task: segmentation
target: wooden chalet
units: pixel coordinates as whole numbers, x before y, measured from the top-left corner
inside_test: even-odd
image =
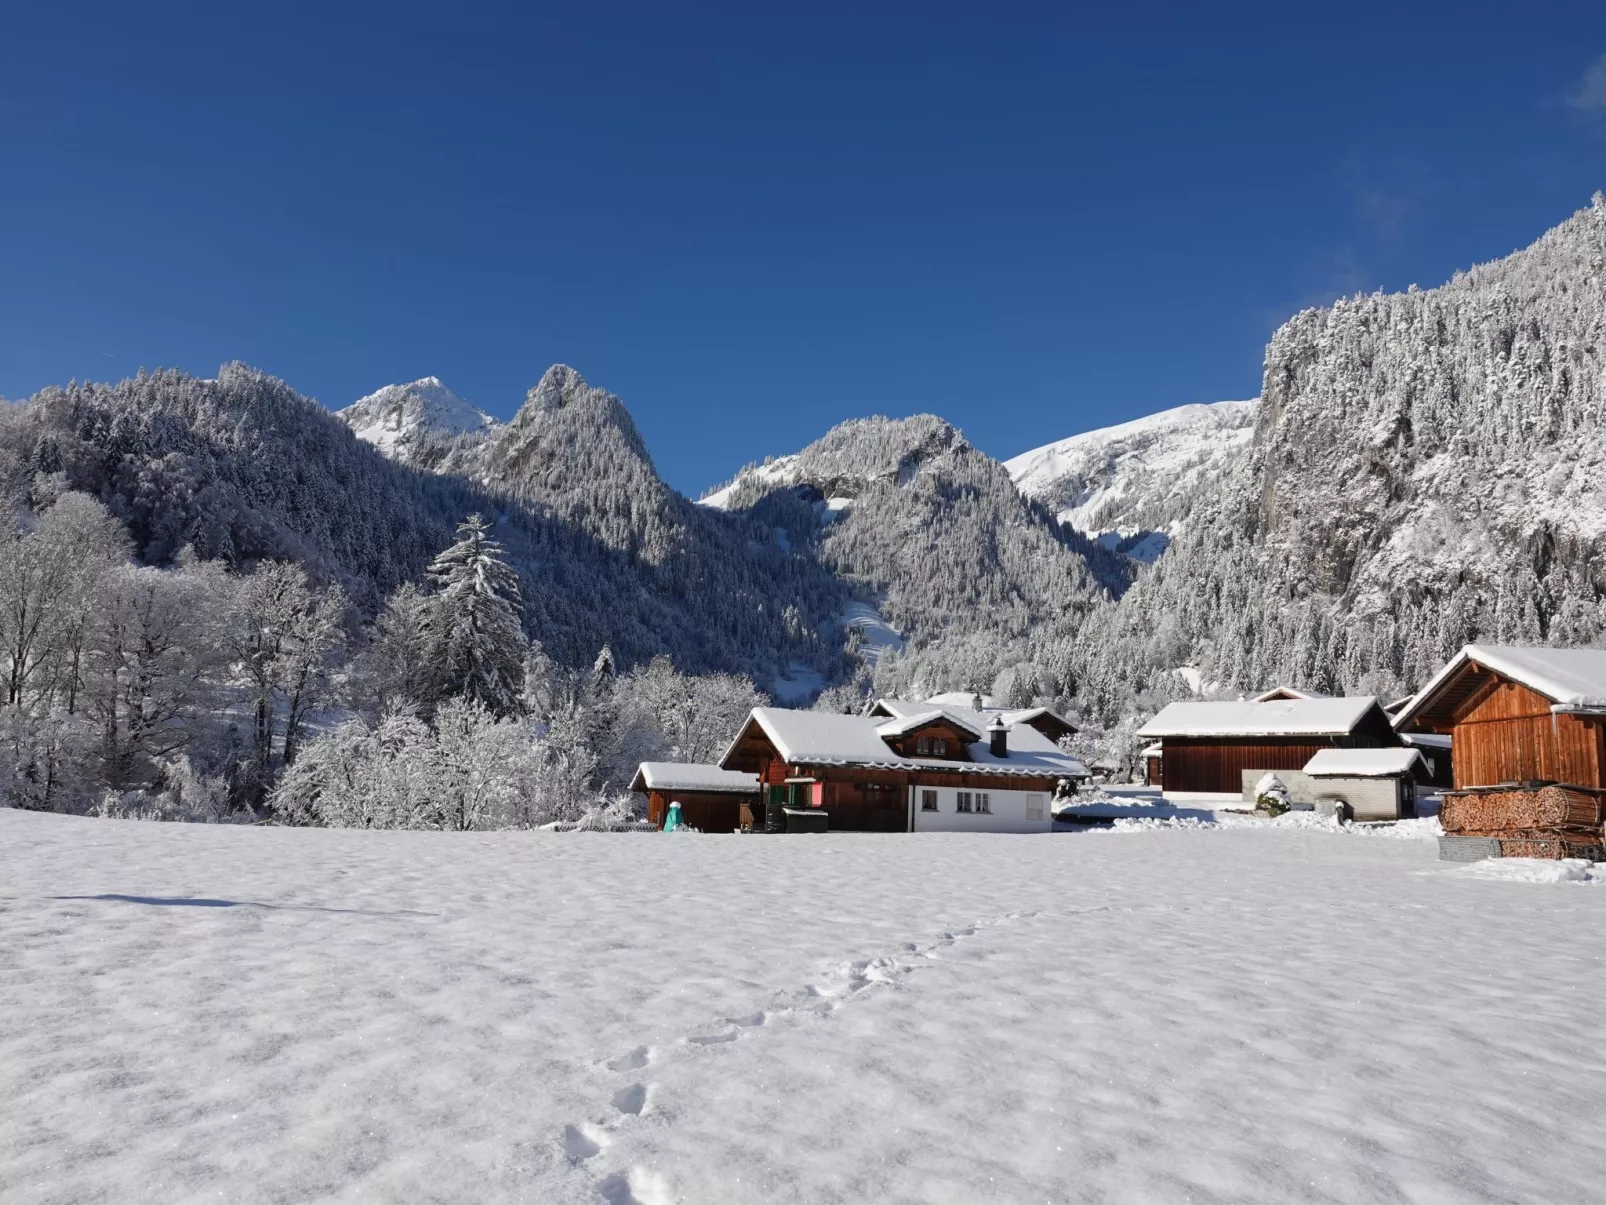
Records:
[[[1545,780],[1599,789],[1606,786],[1606,650],[1474,645],[1466,647],[1397,713],[1399,729],[1449,735],[1454,789]]]
[[[1251,783],[1266,771],[1300,771],[1321,748],[1395,747],[1401,742],[1374,696],[1346,698],[1314,698],[1267,701],[1192,701],[1171,703],[1140,729],[1138,736],[1160,742],[1166,796],[1244,796],[1246,775]]]
[[[646,795],[648,802],[648,819],[659,828],[663,827],[671,803],[680,803],[682,820],[690,827],[706,832],[734,831],[740,826],[742,808],[755,809],[760,801],[760,785],[755,775],[722,769],[714,765],[690,763],[643,762],[630,785],[632,790]]]
[[[867,714],[899,719],[938,708],[962,717],[980,718],[983,724],[999,717],[1008,725],[1025,724],[1056,743],[1063,738],[1075,734],[1079,729],[1067,719],[1048,707],[1034,707],[1011,709],[998,706],[994,700],[985,696],[948,692],[920,701],[891,698],[878,699],[869,708]]]
[[[755,708],[720,762],[723,769],[755,775],[762,784],[768,827],[783,826],[782,810],[822,809],[831,830],[898,832],[935,830],[1020,832],[1049,831],[1052,825],[1052,797],[1061,782],[1086,777],[1086,768],[1030,724],[956,708],[931,707],[905,715],[847,715],[776,708]]]

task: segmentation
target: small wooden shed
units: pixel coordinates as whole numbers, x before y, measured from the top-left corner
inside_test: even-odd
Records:
[[[1144,780],[1146,785],[1164,787],[1163,752],[1163,743],[1155,742],[1142,749],[1140,755],[1144,770]]]
[[[1428,770],[1419,750],[1403,748],[1330,748],[1316,752],[1302,770],[1311,781],[1312,803],[1346,804],[1351,819],[1370,821],[1410,818],[1415,816],[1415,787]]]
[[[648,796],[648,819],[658,828],[663,828],[670,802],[680,802],[683,821],[690,827],[705,832],[731,832],[740,829],[742,804],[757,810],[760,796],[758,775],[723,769],[716,765],[693,763],[645,762],[640,764],[630,789]]]

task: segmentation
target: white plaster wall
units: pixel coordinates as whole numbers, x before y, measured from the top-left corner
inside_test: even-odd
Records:
[[[914,831],[1044,833],[1052,831],[1052,793],[994,789],[968,788],[972,794],[987,793],[991,808],[991,813],[958,813],[957,808],[958,789],[949,787],[924,787],[917,784],[912,788]],[[922,791],[937,790],[939,811],[931,812],[921,810]],[[1028,819],[1027,796],[1037,795],[1042,804],[1042,820]]]

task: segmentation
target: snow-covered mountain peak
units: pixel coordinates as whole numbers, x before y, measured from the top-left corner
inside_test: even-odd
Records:
[[[388,457],[410,463],[420,442],[432,436],[452,437],[491,432],[501,424],[447,387],[437,377],[429,376],[409,383],[388,385],[337,412],[358,438],[372,444]]]
[[[1245,452],[1253,435],[1257,404],[1252,400],[1185,405],[1120,424],[1086,432],[1023,453],[1004,463],[1022,493],[1047,505],[1062,522],[1137,560],[1150,563],[1164,550],[1202,496],[1218,487]]]

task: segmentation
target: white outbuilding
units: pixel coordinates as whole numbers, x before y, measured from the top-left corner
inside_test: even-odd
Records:
[[[1316,752],[1302,769],[1309,781],[1312,800],[1322,811],[1341,806],[1353,820],[1393,820],[1415,816],[1415,788],[1419,777],[1427,778],[1428,768],[1420,751],[1411,747],[1397,748],[1328,748]]]

